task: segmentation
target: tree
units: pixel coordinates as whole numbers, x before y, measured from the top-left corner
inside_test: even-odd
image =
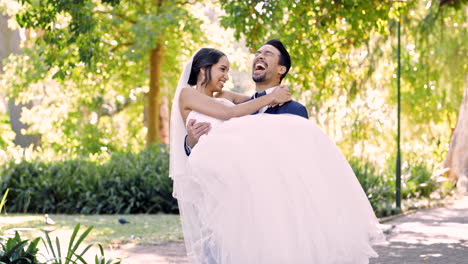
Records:
[[[33,101],[26,104],[16,104],[14,98],[10,98],[5,103],[7,110],[11,127],[15,134],[14,144],[24,147],[31,145],[38,146],[40,143],[40,135],[24,135],[21,131],[29,126],[20,121],[21,112],[23,107],[29,108],[33,105]],[[2,60],[13,53],[20,54],[20,33],[18,29],[12,30],[8,28],[8,17],[0,14],[0,74],[3,74],[3,69]],[[0,145],[4,145],[7,142],[0,138]],[[1,101],[4,99],[4,95],[0,94]]]
[[[237,37],[245,36],[247,44],[252,50],[256,49],[268,39],[275,38],[281,39],[288,49],[292,57],[293,63],[293,70],[289,78],[293,83],[298,85],[297,92],[312,91],[316,102],[331,96],[329,88],[333,86],[355,93],[361,84],[357,81],[356,75],[364,76],[361,80],[365,80],[366,72],[360,73],[358,69],[373,54],[369,50],[365,56],[355,63],[349,63],[350,58],[349,54],[353,49],[366,45],[374,31],[381,32],[387,32],[387,24],[391,7],[391,1],[318,1],[232,1],[220,0],[222,7],[226,10],[227,16],[222,19],[223,26],[235,28]],[[245,17],[245,19],[238,19],[238,17]],[[367,69],[372,70],[372,66]]]
[[[144,1],[95,0],[79,1],[56,1],[50,0],[42,1],[22,0],[23,8],[16,14],[16,19],[22,27],[34,29],[39,33],[34,48],[40,47],[39,57],[43,58],[46,72],[55,69],[54,77],[62,80],[73,79],[78,80],[89,73],[94,79],[98,75],[100,80],[94,91],[87,87],[90,96],[98,96],[104,92],[106,85],[118,79],[121,86],[113,89],[127,94],[131,87],[142,87],[149,76],[149,87],[146,94],[145,117],[147,129],[147,144],[161,142],[159,130],[161,87],[175,86],[179,69],[178,59],[182,57],[180,51],[190,52],[194,42],[201,40],[198,21],[187,11],[190,1],[170,1],[166,0]],[[44,73],[34,74],[30,81],[34,82],[44,77]]]
[[[336,140],[345,144],[344,152],[349,157],[359,151],[372,160],[378,155],[392,165],[394,143],[393,134],[396,124],[396,20],[402,18],[402,86],[403,148],[406,167],[419,162],[433,171],[442,163],[447,149],[443,143],[447,141],[460,101],[467,68],[466,39],[465,15],[459,11],[468,1],[446,0],[408,1],[401,3],[394,1],[322,1],[318,0],[302,1],[234,1],[220,0],[227,14],[222,21],[224,26],[234,28],[238,37],[245,37],[248,46],[254,51],[268,39],[279,38],[284,42],[291,54],[293,63],[291,74],[287,79],[299,98],[305,102],[311,112],[311,116]],[[327,128],[336,129],[335,134]]]
[[[448,174],[450,179],[457,183],[457,187],[461,193],[468,193],[468,120],[468,73],[466,83],[463,95],[463,99],[460,107],[458,120],[450,141],[449,149],[445,163],[445,167],[449,169]]]
[[[450,179],[456,182],[458,190],[462,193],[468,193],[468,117],[468,65],[466,63],[462,66],[465,73],[465,80],[463,96],[458,113],[458,119],[450,141],[449,149],[444,166],[449,169],[448,174]],[[465,6],[466,18],[468,22],[468,6]],[[466,29],[465,31],[465,37],[466,35]]]
[[[385,105],[377,106],[375,110],[367,111],[369,105],[375,105],[375,101],[368,103],[369,95],[375,96],[375,90],[379,90],[384,98],[388,95],[388,88],[391,80],[391,73],[387,73],[380,80],[372,80],[372,74],[378,69],[379,58],[387,55],[389,36],[389,22],[395,15],[390,1],[238,1],[228,1],[222,0],[221,4],[227,14],[222,21],[223,26],[234,28],[238,38],[245,37],[248,46],[254,51],[267,40],[273,38],[280,38],[291,54],[293,63],[291,71],[285,80],[290,84],[297,98],[304,103],[311,113],[311,117],[324,127],[333,138],[346,144],[346,154],[354,154],[357,144],[367,147],[366,140],[373,140],[375,145],[381,145],[382,138],[375,136],[382,128],[383,118],[391,109]],[[403,13],[412,5],[406,5],[401,8]],[[365,86],[371,79],[375,87]],[[394,70],[388,67],[379,69],[382,71]],[[350,107],[356,101],[358,108]],[[337,118],[346,114],[346,120]],[[360,136],[361,141],[357,140],[356,133]],[[236,19],[243,16],[245,19]],[[361,154],[366,151],[362,148]]]

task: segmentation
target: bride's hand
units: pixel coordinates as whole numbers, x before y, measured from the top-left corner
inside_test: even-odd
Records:
[[[277,105],[281,105],[287,102],[292,100],[291,98],[291,94],[288,87],[284,85],[279,85],[281,86],[276,87],[272,93],[270,94],[273,96],[274,100],[272,104],[271,103],[271,107],[273,107]]]

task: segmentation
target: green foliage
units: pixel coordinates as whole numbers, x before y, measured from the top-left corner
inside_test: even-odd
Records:
[[[149,78],[156,75],[155,65],[150,64],[150,53],[159,45],[163,51],[160,59],[162,67],[158,84],[152,86],[151,90],[160,90],[162,96],[170,96],[176,86],[182,61],[196,48],[195,44],[204,40],[200,30],[200,21],[189,12],[192,2],[160,1],[156,3],[145,1],[103,1],[97,0],[75,1],[48,1],[20,0],[21,5],[16,12],[10,14],[21,27],[28,29],[28,38],[24,41],[21,55],[11,55],[6,64],[5,79],[0,81],[2,93],[12,96],[21,96],[24,101],[39,97],[40,104],[32,111],[49,113],[43,116],[52,116],[51,121],[45,121],[52,126],[43,125],[39,120],[32,118],[29,123],[38,122],[27,132],[41,132],[44,136],[49,133],[40,130],[55,128],[61,131],[53,131],[60,136],[47,138],[43,141],[45,149],[51,147],[58,151],[70,148],[80,153],[98,153],[103,150],[128,150],[135,151],[135,145],[141,146],[144,139],[139,138],[137,142],[129,142],[124,148],[103,142],[120,142],[109,137],[110,133],[134,133],[127,138],[144,133],[143,128],[144,105],[152,101],[146,101],[145,95],[148,91]],[[57,101],[50,97],[56,94],[34,89],[36,85],[49,88],[48,78],[60,84],[60,97]],[[132,121],[116,124],[114,115],[125,110],[123,117]],[[145,112],[145,118],[152,120],[159,118],[156,112]],[[134,118],[137,109],[140,115]],[[128,123],[128,130],[122,130]]]
[[[87,264],[83,257],[86,252],[94,245],[90,244],[83,249],[80,254],[78,251],[78,247],[82,244],[84,240],[89,234],[93,228],[93,226],[88,227],[81,235],[77,238],[78,233],[80,229],[80,224],[77,224],[74,228],[66,253],[63,258],[60,246],[60,242],[58,237],[56,237],[55,246],[48,233],[45,234],[46,238],[46,242],[43,241],[46,249],[51,259],[47,260],[46,263],[57,264],[73,264],[78,263]],[[119,264],[121,261],[113,261],[112,259],[106,260],[102,246],[99,243],[99,247],[101,255],[95,255],[95,264]]]
[[[40,237],[36,238],[31,241],[27,240],[22,240],[17,232],[15,232],[15,236],[7,240],[6,243],[0,242],[2,249],[0,252],[0,263],[5,264],[79,264],[77,263],[87,264],[83,257],[86,252],[94,245],[92,244],[87,245],[79,254],[78,248],[89,234],[93,228],[92,226],[88,227],[78,238],[78,233],[80,229],[80,224],[77,224],[74,228],[67,250],[63,256],[61,251],[59,238],[57,236],[54,244],[51,240],[49,234],[45,233],[47,243],[42,239],[48,254],[44,263],[37,260],[38,249],[37,245],[41,239]],[[115,261],[105,258],[103,248],[99,244],[100,254],[95,256],[95,264],[120,264],[120,261]],[[24,248],[29,244],[28,248],[25,251]]]
[[[368,198],[377,216],[385,216],[397,213],[395,206],[395,159],[393,156],[388,162],[385,170],[379,171],[374,164],[364,160],[359,160],[355,158],[350,159],[349,162],[356,176]],[[408,157],[408,161],[403,164],[402,173],[402,187],[401,191],[403,200],[415,198],[422,199],[430,199],[432,194],[439,190],[438,198],[442,198],[450,193],[453,188],[453,184],[449,181],[445,181],[441,183],[437,183],[434,179],[432,171],[435,171],[429,164],[417,159],[413,157]]]
[[[432,174],[425,164],[414,164],[407,167],[403,173],[407,175],[404,180],[403,184],[402,193],[402,198],[412,198],[429,197],[431,193],[435,191],[438,187],[434,180],[431,178]]]
[[[6,202],[7,194],[8,196],[9,189],[6,189],[6,190],[1,201],[0,202],[0,213],[1,213],[4,206]]]
[[[13,144],[13,140],[15,135],[11,128],[8,115],[5,113],[0,113],[0,148],[3,149]]]
[[[465,45],[468,41],[468,31],[466,25],[466,16],[465,11],[451,8],[441,8],[434,2],[430,6],[421,2],[415,10],[402,16],[402,44],[407,47],[402,49],[402,96],[403,108],[410,122],[414,122],[422,124],[427,124],[428,113],[434,123],[449,122],[449,127],[454,127],[456,118],[461,101],[463,88],[465,84],[465,77],[468,72],[468,49]],[[423,6],[429,7],[429,10],[423,9]],[[396,30],[394,23],[392,28]]]
[[[385,33],[392,5],[390,1],[268,1],[264,2],[240,1],[231,1],[221,0],[221,4],[227,14],[222,21],[222,25],[235,29],[237,37],[245,36],[247,44],[253,50],[257,49],[267,40],[273,38],[280,38],[291,53],[293,64],[293,70],[289,78],[296,85],[296,91],[312,90],[315,100],[320,101],[333,95],[331,87],[348,90],[360,88],[366,76],[360,72],[359,68],[363,62],[359,62],[362,58],[352,57],[351,51],[364,45],[369,41],[373,32]],[[336,74],[340,77],[339,81],[333,78]],[[359,63],[349,63],[351,58]]]
[[[190,7],[189,3],[184,4],[170,1],[162,1],[158,4],[145,1],[101,1],[97,0],[75,1],[41,1],[21,0],[22,7],[15,15],[17,23],[22,27],[38,31],[38,37],[30,39],[36,43],[26,45],[26,50],[29,46],[38,56],[31,57],[34,62],[42,65],[40,74],[34,74],[35,78],[30,78],[31,74],[26,74],[26,79],[32,83],[40,79],[42,75],[50,70],[54,69],[54,77],[63,80],[72,80],[78,83],[86,81],[87,77],[91,80],[95,80],[97,74],[101,80],[95,90],[99,87],[107,91],[111,88],[106,85],[118,81],[118,86],[111,87],[119,92],[128,91],[130,87],[140,87],[147,83],[149,63],[149,53],[156,47],[157,43],[163,43],[164,48],[169,51],[164,54],[164,73],[161,79],[161,86],[175,86],[180,69],[171,63],[179,58],[181,48],[190,52],[194,49],[192,44],[203,39],[200,33],[200,21],[195,18],[187,11]],[[28,69],[28,72],[33,72],[37,69]],[[78,87],[84,91],[84,87]]]
[[[395,151],[396,107],[396,61],[397,21],[401,21],[402,103],[402,146],[404,170],[403,196],[408,197],[427,197],[436,187],[430,176],[444,160],[451,131],[454,126],[468,67],[466,13],[460,5],[466,1],[358,1],[317,1],[234,1],[220,0],[226,14],[222,21],[223,26],[233,28],[238,39],[244,37],[248,47],[253,51],[270,38],[280,38],[291,53],[293,66],[286,80],[296,93],[296,97],[308,107],[312,117],[337,143],[346,156],[366,160],[353,165],[374,207],[391,212],[391,197],[386,198],[389,189],[394,188],[391,180],[395,171],[392,155]],[[149,51],[162,39],[165,46],[161,95],[170,96],[176,84],[182,63],[204,40],[199,21],[189,12],[193,1],[186,4],[166,0],[161,6],[145,1],[106,0],[66,1],[39,1],[23,0],[19,11],[10,15],[33,33],[23,44],[23,54],[10,56],[6,62],[0,84],[1,93],[27,101],[40,98],[41,104],[23,112],[22,120],[30,125],[27,132],[42,134],[42,149],[51,149],[60,155],[91,155],[122,151],[139,152],[144,141],[144,95],[147,91]],[[126,201],[138,193],[127,186],[130,176],[123,176],[111,170],[110,175],[93,162],[83,158],[55,164],[37,161],[17,164],[19,175],[33,174],[48,183],[41,182],[32,176],[24,176],[24,188],[18,183],[15,191],[16,211],[30,210],[44,212],[58,204],[65,212],[127,212]],[[13,137],[7,126],[7,117],[3,114],[4,126],[0,126],[0,147],[11,146]],[[50,201],[37,193],[41,188],[58,196]],[[30,205],[39,198],[46,199],[45,206],[32,209]],[[77,209],[68,202],[68,195],[74,195]],[[94,174],[100,180],[87,180],[92,176],[75,176]],[[444,182],[442,189],[449,190],[452,183]],[[107,196],[111,197],[105,206],[101,200]],[[75,189],[91,191],[86,196]],[[222,36],[220,42],[231,42]],[[125,201],[121,201],[120,193],[124,193]],[[68,178],[55,175],[74,175]],[[99,197],[94,191],[106,194]]]
[[[137,154],[125,153],[115,153],[111,155],[110,160],[102,164],[82,158],[55,162],[46,162],[38,160],[29,162],[24,160],[18,163],[10,162],[2,168],[0,190],[10,189],[8,208],[10,212],[63,213],[83,213],[87,214],[96,213],[153,213],[162,212],[169,213],[177,212],[177,204],[172,195],[172,182],[168,176],[168,153],[164,147],[153,146]]]
[[[394,184],[391,179],[384,174],[379,174],[374,165],[366,161],[358,160],[356,158],[348,160],[354,172],[373,208],[378,217],[394,214],[396,211],[393,205],[395,189],[394,188]]]
[[[440,6],[444,6],[444,5],[455,8],[456,9],[460,9],[464,7],[466,7],[466,5],[468,2],[468,0],[457,0],[453,1],[449,0],[440,1],[440,2]],[[434,2],[437,4],[439,3],[439,1]]]
[[[18,232],[15,232],[15,236],[7,240],[5,244],[1,243],[2,250],[0,250],[0,263],[5,264],[34,264],[39,263],[36,258],[36,253],[37,255],[38,250],[37,246],[40,239],[41,238],[37,238],[32,241],[25,240],[21,240],[20,236],[19,236]],[[28,246],[26,250],[25,249],[26,246]]]
[[[311,112],[310,116],[315,119],[338,144],[347,157],[355,157],[371,161],[378,171],[386,171],[386,175],[395,175],[395,167],[391,172],[386,170],[396,147],[396,122],[397,25],[399,20],[401,27],[401,61],[402,143],[403,161],[409,164],[420,164],[431,172],[444,161],[451,132],[455,124],[468,67],[466,13],[463,8],[450,8],[459,6],[464,0],[445,5],[447,1],[389,1],[323,1],[319,0],[301,1],[234,1],[220,0],[227,14],[222,20],[222,25],[234,29],[238,38],[245,37],[247,45],[251,50],[257,49],[270,38],[278,38],[282,40],[292,57],[292,69],[286,80]],[[426,195],[433,190],[433,186],[426,176],[408,179],[408,197]],[[414,169],[413,174],[427,175],[422,169]],[[406,157],[415,151],[419,157]]]
[[[372,206],[376,208],[379,203],[384,202],[391,202],[393,198],[394,194],[394,188],[392,182],[388,178],[378,174],[374,166],[368,162],[362,161],[355,159],[349,160],[349,162],[356,176],[368,198]]]
[[[95,264],[120,264],[121,262],[120,260],[116,261],[114,261],[111,259],[106,259],[104,255],[104,251],[102,245],[98,244],[98,245],[100,252],[101,255],[95,255]]]
[[[447,196],[451,194],[455,189],[456,187],[456,183],[448,180],[442,182],[440,190],[442,196]]]

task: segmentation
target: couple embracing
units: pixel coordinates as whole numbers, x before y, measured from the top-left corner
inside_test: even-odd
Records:
[[[257,50],[252,67],[252,75],[257,92],[251,97],[223,90],[224,83],[228,80],[229,60],[221,51],[205,48],[198,51],[187,64],[179,81],[172,107],[171,124],[170,175],[174,182],[174,195],[178,201],[187,253],[190,263],[243,264],[306,263],[368,263],[369,258],[377,255],[370,244],[384,239],[378,226],[378,222],[367,198],[348,163],[337,147],[317,125],[308,119],[307,109],[291,99],[289,88],[279,85],[290,69],[291,59],[284,45],[278,40],[270,40]]]

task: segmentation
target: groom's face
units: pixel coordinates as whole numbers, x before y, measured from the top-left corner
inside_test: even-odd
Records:
[[[255,57],[253,61],[252,72],[252,77],[255,82],[262,82],[271,80],[273,78],[278,77],[278,81],[280,75],[277,74],[279,65],[280,51],[273,46],[269,45],[264,45],[255,53]]]

